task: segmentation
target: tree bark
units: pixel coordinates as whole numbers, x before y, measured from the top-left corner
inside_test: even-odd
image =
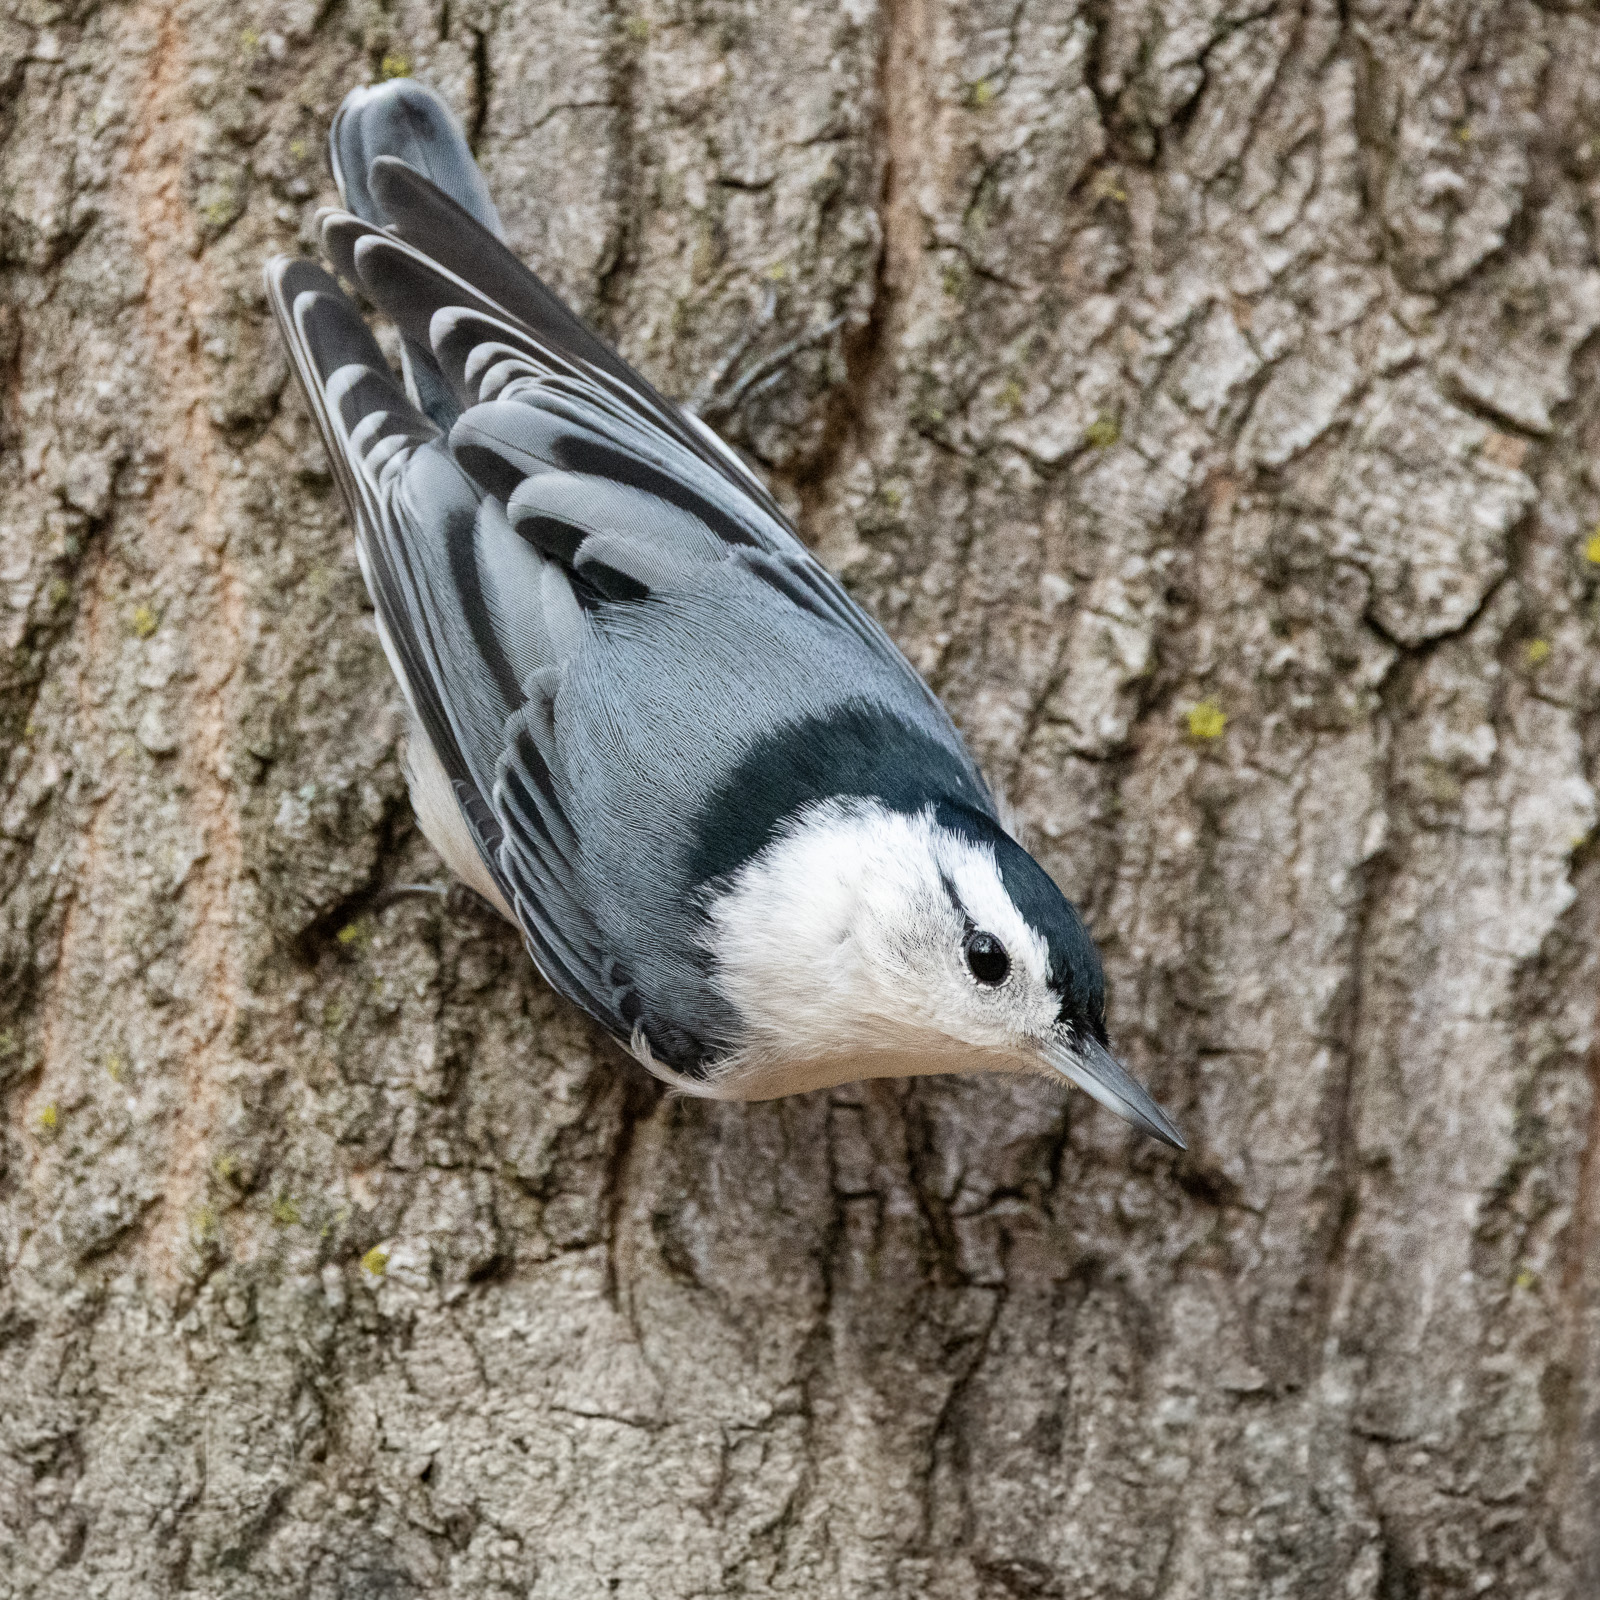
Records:
[[[1594,841],[1600,738],[1600,18],[1525,0],[796,0],[260,0],[11,1],[0,28],[0,1595],[36,1597],[916,1597],[920,1600],[1431,1600],[1600,1594],[1600,850]],[[667,390],[697,403],[773,482],[801,529],[935,683],[1106,952],[1113,1040],[1191,1139],[1179,1160],[1058,1085],[982,1079],[863,1085],[752,1107],[673,1100],[541,985],[514,933],[447,880],[412,822],[396,755],[400,719],[336,490],[264,310],[262,258],[310,245],[329,118],[349,86],[405,71],[441,87],[472,133],[515,247]]]

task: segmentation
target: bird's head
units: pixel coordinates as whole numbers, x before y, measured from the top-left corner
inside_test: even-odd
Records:
[[[973,1071],[1041,1071],[1065,1077],[1141,1130],[1181,1150],[1184,1141],[1161,1109],[1107,1049],[1104,977],[1098,952],[1078,913],[1032,856],[990,817],[967,806],[943,803],[909,815],[868,800],[827,801],[804,813],[718,893],[709,906],[709,941],[717,985],[738,1010],[750,1035],[741,1070],[771,1078],[771,1094],[863,1077]]]

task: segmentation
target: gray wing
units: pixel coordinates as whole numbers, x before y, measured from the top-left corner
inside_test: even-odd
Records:
[[[325,271],[283,257],[268,266],[268,290],[354,518],[362,564],[393,667],[449,779],[483,860],[516,915],[545,978],[623,1038],[631,1036],[646,1002],[600,929],[554,707],[571,667],[615,614],[661,593],[693,592],[709,568],[734,562],[782,609],[835,632],[847,654],[861,652],[962,749],[942,707],[880,629],[801,545],[771,496],[722,442],[655,392],[505,248],[478,173],[448,113],[425,91],[407,83],[352,95],[334,127],[335,166],[349,210],[324,213],[320,233],[328,261],[399,328],[405,353],[403,389],[350,301]],[[418,169],[451,185],[454,200]]]
[[[516,775],[517,719],[531,710],[525,683],[555,673],[580,644],[582,614],[558,566],[544,561],[510,530],[503,511],[453,460],[441,431],[399,388],[368,328],[331,278],[311,263],[280,258],[267,268],[269,294],[356,524],[358,553],[386,652],[424,736],[438,755],[484,865],[523,928],[533,957],[551,985],[612,1028],[622,996],[610,992],[598,934],[571,866],[570,829],[557,806],[524,804]],[[541,829],[554,845],[523,852],[507,834],[506,815],[519,835]]]

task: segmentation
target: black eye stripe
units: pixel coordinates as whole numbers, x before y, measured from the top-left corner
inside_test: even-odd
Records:
[[[965,908],[955,884],[948,874],[941,867],[939,874],[941,884],[954,909],[961,914],[969,932],[975,927]]]

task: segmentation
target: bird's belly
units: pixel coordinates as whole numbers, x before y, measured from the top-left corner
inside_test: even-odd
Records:
[[[706,1098],[755,1102],[859,1081],[967,1073],[1026,1072],[1033,1070],[1028,1061],[977,1049],[949,1039],[931,1038],[924,1042],[910,1041],[895,1047],[799,1058],[734,1059],[712,1073],[703,1086],[687,1090]]]

